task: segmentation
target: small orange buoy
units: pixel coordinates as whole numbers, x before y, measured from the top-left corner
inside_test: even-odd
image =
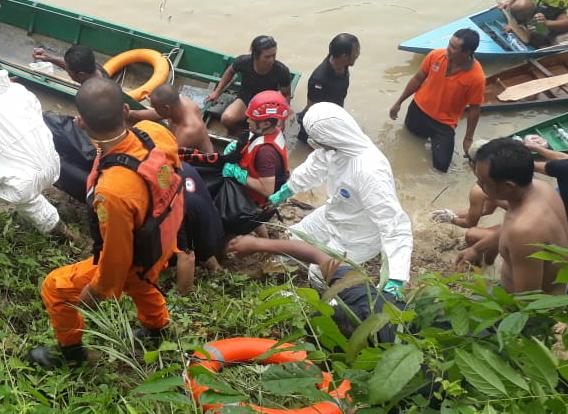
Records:
[[[134,49],[122,53],[108,60],[103,66],[105,70],[111,77],[128,65],[132,63],[147,63],[153,67],[153,73],[149,80],[139,87],[126,93],[138,102],[148,96],[153,90],[167,81],[170,69],[168,61],[160,52],[150,49]]]
[[[211,342],[203,347],[208,355],[198,352],[193,355],[200,362],[190,362],[187,367],[201,366],[213,372],[219,372],[224,362],[245,362],[250,361],[262,355],[270,350],[277,344],[276,340],[257,338],[250,338],[240,337]],[[317,385],[319,389],[329,394],[337,402],[325,401],[316,403],[311,406],[297,409],[279,409],[267,408],[247,403],[239,403],[239,405],[245,405],[260,413],[267,414],[343,414],[338,401],[348,398],[347,393],[351,388],[350,381],[344,380],[334,391],[329,391],[329,387],[332,381],[331,373],[323,372],[323,381]],[[284,351],[272,355],[260,362],[267,364],[273,364],[304,361],[311,364],[305,351],[286,351],[284,350],[295,345],[286,343],[276,347]],[[185,370],[184,377],[186,385],[193,395],[195,401],[199,402],[199,396],[210,388],[198,384]],[[202,406],[205,412],[209,410],[216,413],[222,408],[223,404],[207,404]]]

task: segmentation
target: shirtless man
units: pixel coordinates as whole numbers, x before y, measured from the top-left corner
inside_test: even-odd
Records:
[[[35,60],[49,62],[65,70],[71,79],[80,84],[93,77],[109,78],[108,74],[102,66],[96,63],[94,52],[90,47],[83,45],[72,45],[65,53],[63,58],[51,55],[42,48],[34,48],[32,56]]]
[[[533,179],[534,165],[530,151],[521,143],[505,138],[492,140],[477,151],[475,171],[480,187],[492,200],[506,200],[509,205],[502,226],[489,237],[462,251],[458,257],[458,264],[479,259],[479,254],[483,249],[492,244],[496,245],[500,254],[503,258],[503,265],[501,273],[501,281],[505,289],[510,292],[523,292],[537,290],[550,294],[563,294],[566,288],[565,284],[554,284],[559,267],[553,264],[528,257],[532,254],[540,250],[534,243],[546,243],[565,247],[568,246],[568,225],[566,213],[561,199],[548,184]]]
[[[197,105],[189,99],[180,96],[176,89],[172,85],[164,84],[155,89],[150,95],[150,99],[153,109],[135,110],[130,111],[129,119],[133,121],[147,120],[158,121],[164,119],[168,120],[170,130],[175,136],[179,147],[194,147],[205,153],[213,153],[214,149],[208,134],[207,129],[202,119],[202,115]]]

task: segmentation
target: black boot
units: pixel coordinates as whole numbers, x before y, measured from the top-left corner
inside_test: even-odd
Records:
[[[59,354],[54,348],[42,347],[33,348],[29,353],[29,357],[32,362],[37,364],[46,369],[53,369],[61,367],[64,363],[72,367],[79,366],[88,359],[88,353],[81,343],[73,345],[67,346],[59,346]]]

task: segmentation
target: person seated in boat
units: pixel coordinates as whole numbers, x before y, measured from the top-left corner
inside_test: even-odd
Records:
[[[505,209],[507,208],[507,203],[501,200],[495,201],[490,199],[476,182],[472,187],[469,194],[469,205],[468,209],[455,212],[449,209],[444,209],[436,210],[431,213],[432,220],[437,223],[448,223],[456,225],[463,228],[471,229],[477,226],[481,217],[493,214],[498,207]],[[470,146],[467,156],[470,167],[475,171],[475,156],[479,148],[489,142],[488,140],[477,140]]]
[[[180,95],[174,86],[167,84],[163,84],[154,90],[150,95],[150,101],[153,108],[140,110],[131,110],[128,118],[132,121],[148,120],[157,121],[167,118],[170,129],[175,136],[179,147],[193,147],[204,153],[213,153],[214,149],[208,134],[200,109],[194,102],[187,98]]]
[[[329,52],[323,61],[312,73],[308,81],[307,103],[304,109],[297,116],[300,126],[300,132],[298,135],[298,139],[303,142],[307,142],[307,135],[302,123],[302,119],[309,107],[318,102],[331,102],[343,107],[348,90],[350,77],[349,68],[354,65],[360,54],[360,44],[358,39],[355,35],[348,33],[340,33],[333,38],[329,45]]]
[[[176,283],[179,294],[185,294],[194,287],[195,269],[196,260],[206,269],[214,272],[223,269],[215,256],[221,252],[225,245],[223,225],[218,211],[209,192],[205,183],[195,168],[186,163],[182,163],[182,170],[180,174],[183,180],[184,192],[184,220],[178,234],[178,242],[177,246],[179,251],[176,255]]]
[[[241,86],[237,97],[224,111],[221,117],[221,121],[228,129],[230,133],[235,133],[239,126],[246,118],[245,112],[250,101],[257,93],[267,90],[280,91],[289,101],[291,97],[291,76],[288,67],[276,59],[277,49],[277,42],[270,36],[262,35],[256,37],[252,42],[250,49],[250,54],[238,56],[226,70],[216,87],[206,99],[212,102],[217,101],[225,89],[231,82],[235,75],[239,74],[241,78]]]
[[[234,238],[228,243],[227,251],[236,253],[237,255],[244,256],[259,252],[292,257],[303,262],[319,266],[328,286],[332,286],[354,271],[352,266],[336,260],[327,254],[305,242],[300,240],[266,240],[248,235]],[[386,302],[392,304],[400,309],[404,309],[404,302],[391,293],[383,292],[379,294],[376,287],[370,281],[367,283],[363,282],[347,287],[338,293],[339,297],[362,322],[371,315],[370,302],[374,304],[373,313],[381,313]],[[338,305],[336,301],[329,303],[334,307],[335,311],[332,317],[340,330],[346,337],[350,337],[355,328],[351,318],[342,307]],[[396,335],[396,327],[390,324],[379,330],[379,340],[384,343],[393,342]]]
[[[568,32],[568,16],[566,13],[568,5],[568,1],[564,0],[509,0],[502,3],[499,7],[510,11],[512,17],[519,23],[523,25],[519,30],[524,30],[529,40],[530,44],[536,47],[543,47],[552,44],[555,37]]]
[[[240,151],[242,156],[239,163],[225,163],[222,172],[222,176],[233,178],[246,187],[247,195],[259,206],[264,207],[268,202],[268,197],[278,191],[288,178],[289,174],[288,159],[285,139],[281,129],[282,125],[289,115],[289,108],[287,100],[280,92],[268,90],[259,93],[252,98],[247,108],[246,113],[249,129],[248,141]],[[238,150],[237,145],[234,141],[226,147],[224,152],[226,155]],[[259,226],[256,233],[268,238],[266,226]]]
[[[94,52],[90,47],[83,45],[72,45],[65,53],[63,58],[49,54],[42,48],[34,48],[32,56],[35,60],[49,62],[65,70],[72,80],[80,84],[93,77],[109,78],[108,74],[103,67],[96,62]]]
[[[501,272],[501,282],[505,290],[511,293],[540,290],[548,294],[565,294],[566,285],[554,283],[559,269],[557,264],[529,257],[540,249],[537,244],[550,244],[560,246],[568,246],[568,223],[565,209],[560,197],[547,183],[533,179],[534,171],[534,163],[531,152],[520,142],[507,138],[498,138],[484,145],[477,152],[475,160],[475,172],[480,186],[491,200],[506,200],[509,206],[501,226],[485,238],[460,252],[457,261],[457,265],[479,262],[487,248],[497,249],[503,260]]]
[[[60,172],[60,161],[53,142],[52,135],[42,118],[41,104],[35,95],[21,85],[11,82],[7,70],[0,70],[0,199],[15,208],[17,212],[41,232],[47,234],[81,243],[80,237],[70,230],[61,219],[56,208],[42,195],[42,191],[50,187],[58,179]]]
[[[414,98],[409,106],[404,123],[409,131],[418,136],[431,139],[433,165],[438,171],[447,172],[453,158],[455,129],[464,110],[467,106],[467,127],[463,141],[463,149],[466,154],[471,144],[480,114],[480,106],[484,99],[485,77],[481,64],[474,58],[474,53],[479,44],[479,34],[474,30],[466,28],[456,31],[450,39],[446,49],[432,50],[423,61],[419,70],[409,81],[400,97],[390,109],[389,114],[392,120],[397,119],[402,103],[413,94]]]
[[[545,146],[536,144],[530,141],[525,140],[524,145],[531,151],[536,153],[546,160],[544,161],[535,161],[534,165],[535,171],[557,179],[558,191],[563,201],[566,210],[568,213],[568,154],[561,152],[548,149]]]

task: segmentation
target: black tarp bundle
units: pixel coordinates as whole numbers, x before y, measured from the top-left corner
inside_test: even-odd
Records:
[[[48,112],[43,113],[44,121],[53,134],[53,139],[55,148],[59,155],[61,164],[60,177],[55,186],[79,201],[85,202],[86,198],[86,188],[87,178],[89,174],[96,156],[96,149],[91,142],[87,134],[76,125],[72,116],[63,116]]]

